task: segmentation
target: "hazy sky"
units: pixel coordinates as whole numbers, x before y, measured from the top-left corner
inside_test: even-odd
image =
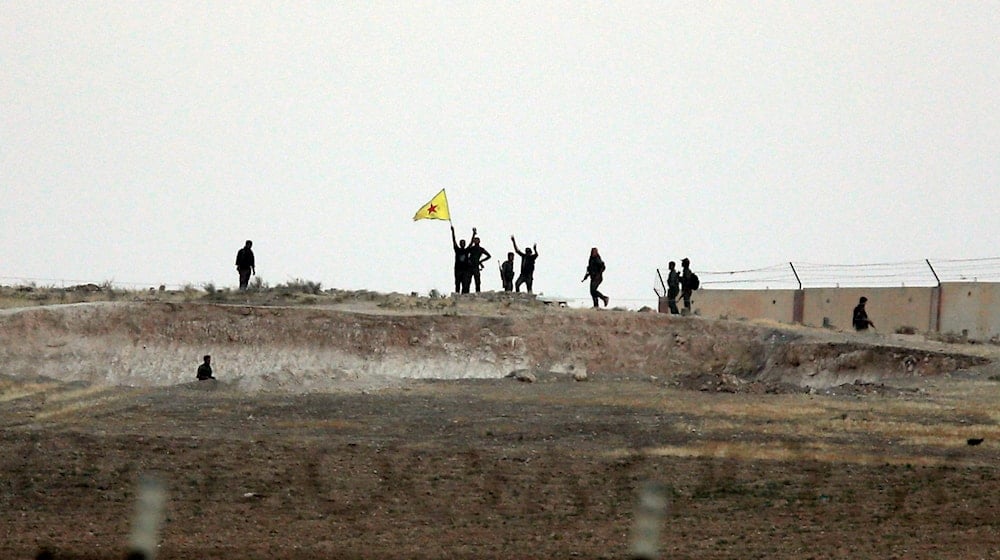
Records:
[[[615,304],[652,305],[655,268],[689,255],[695,270],[745,269],[791,261],[855,263],[997,256],[1000,182],[1000,2],[550,2],[228,3],[224,2],[0,2],[0,284],[21,278],[165,285],[236,285],[235,252],[252,238],[260,276],[272,285],[294,278],[321,281],[325,287],[410,292],[451,291],[452,250],[447,221],[412,221],[413,213],[444,187],[460,238],[477,225],[484,245],[499,261],[509,249],[512,233],[523,247],[538,242],[535,292],[589,300],[582,279],[591,246],[599,247],[608,267],[603,288]],[[485,271],[485,288],[500,289],[495,261]]]

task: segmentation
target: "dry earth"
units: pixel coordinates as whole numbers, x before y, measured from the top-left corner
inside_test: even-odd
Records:
[[[1000,504],[997,347],[947,344],[912,336],[844,333],[778,325],[715,321],[618,310],[559,309],[518,298],[427,299],[392,295],[297,302],[204,303],[153,296],[123,300],[0,310],[0,558],[34,558],[40,551],[56,558],[107,559],[124,557],[140,476],[157,475],[169,490],[158,558],[627,558],[638,489],[649,481],[660,483],[670,504],[659,528],[665,558],[1000,558]],[[192,381],[204,353],[212,354],[218,381]]]

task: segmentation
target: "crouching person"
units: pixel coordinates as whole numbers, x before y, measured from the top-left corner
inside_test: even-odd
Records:
[[[211,364],[211,356],[206,354],[203,358],[203,363],[198,367],[197,372],[197,380],[205,380],[214,379]]]

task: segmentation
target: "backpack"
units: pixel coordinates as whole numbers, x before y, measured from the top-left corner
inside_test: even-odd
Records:
[[[700,285],[700,281],[697,275],[692,272],[690,276],[689,282],[690,288],[693,291],[699,289]]]

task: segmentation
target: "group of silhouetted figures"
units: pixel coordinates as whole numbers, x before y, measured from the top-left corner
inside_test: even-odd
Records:
[[[678,314],[689,315],[691,312],[691,301],[692,293],[700,287],[700,281],[697,275],[691,271],[689,258],[682,258],[681,263],[682,270],[678,273],[675,261],[670,261],[668,265],[667,290],[666,294],[669,308],[671,314]],[[677,307],[677,298],[680,294],[683,304],[683,312]]]
[[[451,231],[455,256],[454,271],[455,293],[469,294],[474,281],[475,292],[481,292],[481,272],[484,268],[484,263],[491,259],[492,255],[481,245],[476,228],[473,228],[469,244],[463,239],[457,241],[453,225]],[[527,292],[531,293],[533,288],[533,277],[538,254],[537,243],[531,248],[519,249],[514,236],[511,236],[514,252],[507,252],[507,259],[500,264],[500,275],[504,291],[509,292],[514,291],[519,292],[522,285],[526,287]],[[521,257],[520,275],[514,280],[514,253]]]
[[[474,283],[476,293],[481,292],[482,284],[481,274],[485,263],[493,257],[488,250],[482,246],[475,227],[469,242],[456,239],[455,230],[452,225],[451,230],[454,253],[454,293],[469,294]],[[498,266],[504,292],[520,292],[523,285],[528,293],[533,293],[533,280],[535,265],[539,255],[537,245],[521,250],[512,234],[511,239],[513,251],[507,253],[507,258]],[[602,303],[607,306],[610,299],[597,289],[602,282],[605,265],[596,247],[591,252],[583,281],[590,280],[590,291],[594,307]],[[246,240],[244,247],[237,252],[235,263],[239,277],[239,288],[242,292],[248,289],[250,277],[256,273],[255,260],[251,240]],[[521,258],[519,274],[515,280],[515,254]]]
[[[476,293],[481,292],[481,272],[484,268],[484,263],[491,259],[492,255],[481,244],[476,228],[472,228],[472,235],[467,246],[465,239],[457,240],[453,225],[451,228],[453,248],[455,254],[454,267],[455,294],[469,294],[474,283]],[[539,255],[536,243],[530,248],[520,249],[514,236],[510,236],[514,251],[507,253],[507,259],[500,264],[499,271],[504,292],[520,292],[523,285],[528,293],[532,293],[535,265]],[[603,281],[603,276],[606,266],[595,246],[591,251],[583,281],[590,280],[590,292],[594,307],[598,307],[601,302],[606,307],[609,302],[609,297],[600,292],[598,288]],[[520,272],[515,281],[515,254],[521,258]]]
[[[454,265],[455,293],[469,294],[474,283],[476,293],[481,292],[481,273],[485,263],[493,257],[482,245],[474,227],[470,241],[456,239],[455,230],[452,225],[451,232],[455,256]],[[504,292],[520,292],[522,284],[530,294],[533,288],[533,277],[538,253],[537,244],[533,244],[532,248],[519,249],[515,237],[511,236],[513,250],[498,267]],[[691,314],[691,294],[701,286],[697,275],[691,271],[689,258],[682,258],[680,272],[676,268],[676,263],[670,260],[666,286],[666,295],[670,314]],[[606,266],[595,246],[591,251],[583,281],[590,280],[590,293],[595,309],[602,303],[607,308],[610,298],[599,290]],[[247,240],[243,248],[238,251],[235,263],[239,276],[240,290],[247,290],[250,278],[256,271],[251,239]],[[861,332],[875,325],[868,317],[865,307],[868,298],[862,297],[853,313],[853,326]],[[206,355],[198,369],[197,378],[201,380],[213,379],[210,358]],[[521,257],[520,272],[515,281],[514,254]],[[683,304],[683,312],[676,303],[679,295]]]

